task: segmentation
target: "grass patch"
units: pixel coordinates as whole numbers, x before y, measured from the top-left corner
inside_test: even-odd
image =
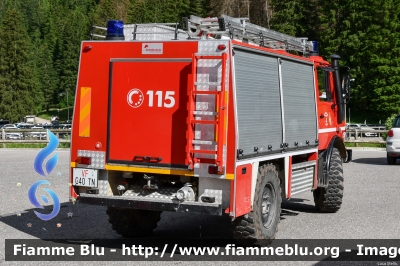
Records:
[[[59,120],[62,121],[71,120],[71,118],[73,114],[73,109],[71,106],[69,109],[69,114],[70,118],[68,120],[68,108],[60,108],[60,109],[55,108],[51,108],[50,107],[49,112],[43,111],[38,113],[37,116],[38,117],[49,120],[51,120],[51,116],[59,116]],[[58,111],[59,110],[59,113]]]
[[[21,143],[9,143],[4,145],[6,146],[4,147],[9,148],[43,148],[47,146],[47,144],[45,143],[25,143],[27,144]],[[0,146],[3,147],[3,145]]]
[[[27,144],[21,143],[7,143],[9,144],[5,144],[5,148],[43,148],[47,146],[47,144],[45,143],[25,143]],[[70,143],[59,143],[58,148],[70,148]],[[3,148],[3,145],[0,145],[0,148]]]
[[[359,147],[363,147],[380,148],[386,148],[386,144],[380,143],[358,143],[358,148]],[[356,145],[357,143],[345,143],[345,146],[348,147],[356,147]]]

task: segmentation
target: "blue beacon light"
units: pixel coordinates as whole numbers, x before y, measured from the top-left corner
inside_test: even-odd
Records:
[[[125,40],[124,33],[123,34],[124,25],[123,21],[117,20],[109,20],[107,23],[107,31],[106,40]]]
[[[316,41],[312,41],[313,47],[313,51],[309,54],[312,56],[318,56],[319,54],[318,42]]]

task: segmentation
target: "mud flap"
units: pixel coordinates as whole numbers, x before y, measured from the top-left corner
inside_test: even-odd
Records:
[[[344,163],[349,163],[352,159],[352,150],[350,149],[346,149],[346,157],[344,161]]]

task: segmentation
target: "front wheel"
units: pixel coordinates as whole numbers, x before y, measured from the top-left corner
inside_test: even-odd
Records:
[[[271,243],[275,238],[276,233],[278,229],[278,224],[280,220],[281,206],[282,199],[281,194],[280,181],[275,167],[271,164],[267,165],[263,165],[259,168],[256,186],[252,211],[248,214],[236,218],[233,222],[233,237],[244,244],[267,245]]]
[[[313,191],[314,200],[316,208],[320,212],[326,212],[330,213],[338,211],[340,209],[342,202],[344,186],[342,157],[341,159],[339,150],[337,148],[333,148],[331,158],[331,162],[329,171],[328,176],[328,182],[327,187],[320,187]]]

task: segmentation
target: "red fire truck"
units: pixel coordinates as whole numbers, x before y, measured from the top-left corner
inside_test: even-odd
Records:
[[[348,156],[344,145],[345,127],[345,105],[349,98],[349,69],[339,67],[339,55],[332,55],[329,63],[318,55],[317,43],[279,33],[250,23],[246,19],[223,16],[216,18],[201,18],[194,16],[183,19],[183,26],[180,30],[177,23],[124,25],[121,21],[108,21],[106,40],[82,41],[74,111],[71,146],[70,199],[74,202],[107,206],[107,214],[114,230],[126,237],[139,237],[149,235],[156,226],[162,211],[231,216],[234,237],[239,240],[268,243],[274,239],[280,218],[282,198],[289,199],[307,191],[313,193],[316,207],[320,212],[335,212],[341,208],[343,193],[343,162]],[[93,39],[103,37],[92,32]]]

